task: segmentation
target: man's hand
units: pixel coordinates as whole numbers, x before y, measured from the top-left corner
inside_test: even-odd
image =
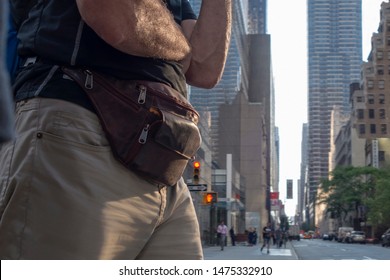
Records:
[[[175,22],[172,15],[161,1],[157,0],[76,0],[82,19],[106,42],[115,48],[125,53],[138,56],[149,57],[178,61],[181,60],[190,53],[190,47],[188,42],[180,28]]]

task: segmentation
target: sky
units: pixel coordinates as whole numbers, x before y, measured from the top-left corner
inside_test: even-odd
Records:
[[[307,0],[268,0],[268,34],[271,34],[272,63],[275,87],[275,106],[276,110],[275,125],[279,128],[280,150],[280,181],[279,185],[280,199],[284,201],[287,216],[294,216],[296,207],[297,181],[300,176],[302,125],[307,122],[307,23],[306,6]],[[388,0],[362,0],[363,61],[366,61],[371,48],[371,34],[376,32],[379,24],[379,13],[381,3]],[[294,199],[286,200],[286,179],[293,179]]]

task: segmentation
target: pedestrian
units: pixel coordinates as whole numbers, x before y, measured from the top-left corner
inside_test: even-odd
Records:
[[[230,236],[231,240],[232,246],[235,246],[235,242],[236,238],[234,229],[232,226],[229,231]]]
[[[14,130],[13,126],[14,118],[10,80],[9,74],[6,69],[5,60],[1,58],[0,63],[0,129],[0,144],[4,142],[9,141],[14,138]],[[6,36],[8,28],[9,16],[9,1],[1,1],[0,6],[0,57],[4,58],[6,55]]]
[[[226,240],[227,231],[227,227],[224,223],[224,221],[221,221],[217,228],[217,233],[218,233],[220,237],[219,239],[221,250],[224,250],[224,248]]]
[[[263,229],[262,233],[263,237],[263,244],[260,250],[261,250],[261,253],[266,246],[267,248],[267,252],[269,255],[270,251],[270,242],[272,231],[271,227],[271,223],[267,223],[267,224]]]
[[[202,0],[199,16],[196,16],[188,0],[147,0],[139,1],[119,0],[115,1],[97,0],[57,0],[37,1],[21,22],[19,13],[26,0],[10,0],[13,17],[17,24],[20,43],[18,51],[21,56],[21,68],[15,80],[14,89],[17,116],[16,125],[18,138],[3,145],[0,151],[0,259],[203,259],[199,226],[189,190],[174,167],[187,164],[187,160],[167,158],[164,150],[156,146],[148,137],[178,141],[178,148],[186,138],[196,142],[194,148],[188,147],[196,152],[200,139],[196,126],[197,114],[187,102],[186,83],[200,88],[211,88],[217,84],[222,75],[229,45],[231,32],[231,0]],[[165,99],[146,110],[148,117],[141,120],[160,122],[140,126],[136,118],[126,118],[128,110],[117,108],[130,108],[132,112],[151,105],[150,93],[155,101],[158,96],[173,95],[183,105],[168,107],[186,112],[187,121],[176,126],[178,116],[157,108],[172,101]],[[90,98],[103,98],[104,113]],[[170,166],[175,175],[161,170]],[[134,136],[136,140],[131,142],[122,141]],[[110,94],[88,95],[97,91]],[[105,123],[102,118],[111,118],[110,124]],[[138,101],[127,101],[137,95]],[[150,166],[141,170],[140,166]]]
[[[253,229],[251,226],[248,231],[248,246],[253,246]]]
[[[258,229],[254,228],[252,234],[252,245],[256,245],[257,243],[258,236],[257,234],[257,230]]]
[[[283,244],[285,249],[289,238],[288,236],[288,232],[287,231],[283,231],[282,234],[282,246]]]
[[[278,226],[275,231],[274,233],[275,239],[275,243],[277,244],[275,244],[277,248],[280,248],[281,246],[282,237],[282,233],[280,227]]]

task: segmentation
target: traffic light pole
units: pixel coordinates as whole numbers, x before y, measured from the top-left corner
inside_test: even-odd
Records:
[[[210,229],[209,227],[210,237],[209,244],[211,245],[215,245],[216,243],[215,237],[216,221],[216,213],[215,208],[216,208],[214,203],[213,203],[211,204],[210,205]]]

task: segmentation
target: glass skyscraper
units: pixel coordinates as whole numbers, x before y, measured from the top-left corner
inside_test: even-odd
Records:
[[[330,128],[331,112],[336,104],[342,108],[343,113],[349,113],[350,109],[349,101],[350,93],[350,84],[360,80],[360,66],[362,62],[362,0],[308,0],[308,109],[308,116],[309,130],[308,139],[309,143],[308,162],[308,186],[312,203],[318,185],[321,179],[328,176],[330,140]]]

